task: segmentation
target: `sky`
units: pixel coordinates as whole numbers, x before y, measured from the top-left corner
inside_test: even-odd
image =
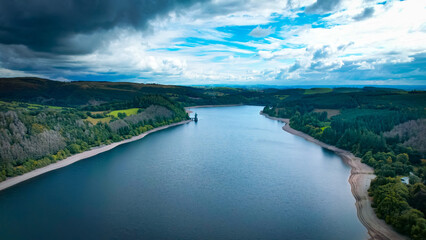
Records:
[[[60,0],[0,0],[0,77],[13,77],[32,76],[62,81],[113,81],[189,85],[210,85],[214,84],[251,85],[257,84],[290,86],[295,85],[426,85],[426,0],[387,1],[379,0],[252,0],[207,0],[203,1],[187,0]]]

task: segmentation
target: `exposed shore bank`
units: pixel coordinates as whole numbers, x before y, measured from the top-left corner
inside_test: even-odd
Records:
[[[342,158],[343,161],[351,167],[351,174],[348,180],[351,186],[351,190],[356,202],[357,214],[360,221],[366,228],[370,237],[369,239],[380,240],[391,240],[408,239],[408,238],[398,233],[383,220],[378,218],[375,213],[373,208],[371,206],[372,199],[367,195],[371,180],[375,178],[374,169],[367,165],[361,162],[360,158],[356,157],[350,152],[322,142],[304,133],[290,127],[288,119],[272,117],[262,112],[259,114],[261,114],[268,118],[284,122],[283,130],[295,135],[301,137],[322,147],[332,151]]]
[[[41,168],[36,169],[30,172],[26,173],[22,175],[9,178],[2,182],[0,182],[0,191],[27,180],[45,173],[61,168],[65,167],[76,162],[96,155],[110,150],[120,145],[131,142],[141,139],[149,134],[168,128],[184,124],[191,122],[191,120],[187,120],[163,126],[153,129],[134,137],[119,142],[115,142],[108,145],[104,145],[96,147],[84,152],[73,155],[57,162]]]

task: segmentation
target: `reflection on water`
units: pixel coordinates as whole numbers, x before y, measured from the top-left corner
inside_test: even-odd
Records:
[[[0,193],[0,232],[5,239],[160,239],[365,239],[368,233],[357,219],[354,199],[347,181],[350,169],[333,153],[281,130],[282,124],[259,115],[261,107],[241,106],[233,107],[196,109],[200,121],[154,133],[139,141],[120,146],[113,150],[50,173],[41,176]]]

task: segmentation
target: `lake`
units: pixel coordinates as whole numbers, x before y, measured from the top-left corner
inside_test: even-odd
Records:
[[[350,169],[336,154],[282,130],[283,123],[268,119],[258,113],[263,107],[251,106],[208,108],[192,109],[198,113],[199,121],[153,133],[138,141],[122,145],[112,150],[78,162],[65,168],[50,172],[0,192],[0,239],[347,239],[367,239],[367,232],[357,217],[355,202],[348,181]]]

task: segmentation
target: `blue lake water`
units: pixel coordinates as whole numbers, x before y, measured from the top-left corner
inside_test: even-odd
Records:
[[[347,239],[367,239],[367,231],[359,221],[348,181],[350,170],[335,154],[303,139],[281,130],[283,124],[260,115],[261,107],[251,106],[192,109],[199,114],[199,122],[171,128],[149,135],[141,140],[120,146],[112,150],[81,161],[67,167],[40,176],[0,192],[0,239]]]

